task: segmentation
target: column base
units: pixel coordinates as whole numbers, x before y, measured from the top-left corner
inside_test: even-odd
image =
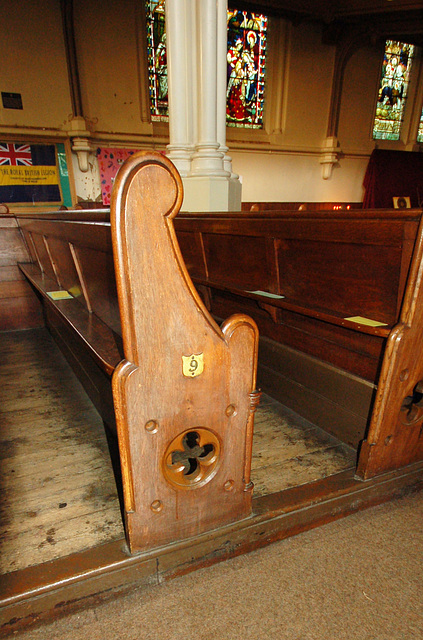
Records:
[[[238,179],[231,179],[215,176],[189,176],[183,178],[184,194],[184,198],[181,210],[184,211],[198,212],[241,211],[241,198],[242,186]]]
[[[166,153],[167,157],[171,160],[177,169],[181,176],[185,176],[189,174],[191,170],[191,160],[194,150],[194,145],[169,144],[166,149]]]

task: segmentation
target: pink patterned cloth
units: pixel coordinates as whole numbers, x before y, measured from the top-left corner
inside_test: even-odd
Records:
[[[114,180],[118,170],[123,163],[129,156],[134,154],[137,150],[110,148],[97,148],[97,158],[99,166],[101,183],[102,201],[103,205],[110,205],[110,198]]]

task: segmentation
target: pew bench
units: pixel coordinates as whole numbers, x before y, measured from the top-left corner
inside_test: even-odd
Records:
[[[423,371],[419,349],[407,346],[405,354],[395,353],[398,330],[416,342],[422,330],[419,317],[420,275],[422,247],[421,210],[385,211],[198,214],[179,214],[175,220],[175,228],[187,268],[208,310],[217,318],[241,312],[254,318],[261,331],[259,370],[260,384],[264,390],[304,417],[357,449],[359,453],[358,473],[365,478],[421,460],[420,419],[418,390]],[[52,277],[51,286],[58,281],[58,259],[52,261],[45,251],[43,273],[34,280],[34,264],[44,252],[47,237],[54,247],[54,235],[66,233],[67,241],[79,245],[77,267],[62,266],[62,272],[74,274],[64,285],[68,291],[76,286],[77,300],[49,302],[48,307],[77,303],[81,314],[81,294],[85,289],[86,319],[75,322],[63,345],[64,349],[74,340],[74,333],[91,331],[94,317],[109,336],[101,341],[109,353],[97,353],[87,361],[97,365],[84,384],[100,412],[113,422],[114,410],[107,384],[101,384],[98,368],[108,375],[122,356],[117,292],[104,275],[113,271],[108,211],[48,214],[30,219],[20,215],[19,223],[32,251],[34,263],[22,268],[37,288],[41,278]],[[59,341],[69,323],[70,313],[62,329],[55,329],[61,315],[56,313],[48,322]],[[84,362],[82,376],[89,368]],[[78,351],[75,347],[69,361]],[[65,252],[59,251],[61,262]]]
[[[122,480],[126,537],[131,553],[145,551],[200,535],[251,515],[252,486],[250,475],[254,414],[260,395],[255,389],[258,337],[257,325],[245,315],[235,314],[219,327],[205,308],[188,275],[174,233],[173,220],[182,202],[182,183],[173,165],[160,154],[138,153],[123,165],[115,182],[111,215],[102,211],[15,215],[31,259],[18,265],[42,302],[46,323],[106,423],[117,435]]]
[[[160,212],[160,232],[143,219],[139,229],[131,226],[130,237],[135,234],[138,242],[130,265],[125,251],[118,260],[121,232],[113,230],[118,211],[130,210],[139,225],[138,208],[147,219],[164,189],[158,184],[154,200],[146,187],[148,206],[135,195],[131,201],[121,178],[111,216],[104,210],[16,215],[32,260],[20,267],[43,301],[47,323],[106,422],[117,425],[128,518],[132,518],[134,470],[125,413],[127,400],[116,372],[123,371],[132,385],[133,361],[144,357],[141,345],[154,343],[151,353],[168,358],[167,347],[175,338],[175,329],[181,342],[198,310],[209,331],[222,337],[209,312],[220,319],[234,312],[248,332],[253,362],[257,327],[246,315],[253,317],[261,329],[260,374],[263,389],[299,413],[359,450],[357,473],[363,480],[423,459],[420,434],[422,420],[418,394],[423,368],[418,347],[422,329],[420,311],[422,250],[421,211],[262,212],[218,214],[180,214],[173,220],[184,260],[181,255],[166,213]],[[245,378],[249,405],[243,409],[244,439],[234,450],[244,450],[243,491],[249,487],[253,415],[257,397],[250,361]],[[166,338],[157,337],[156,321],[150,305],[161,307],[167,291],[172,291],[166,318],[188,305],[191,313],[169,325],[161,319]],[[132,550],[155,546],[164,540],[157,531],[145,532],[145,524],[152,516],[137,520],[142,531],[135,539],[127,521],[127,530]],[[150,378],[157,377],[156,362],[149,361],[141,399],[134,401],[134,429],[139,429],[139,410],[152,391]],[[225,420],[239,413],[226,391],[214,389],[206,396],[224,407]],[[137,275],[133,286],[118,279],[127,272],[148,274],[148,297]],[[175,272],[184,283],[184,297],[176,303],[170,274]],[[150,320],[144,328],[143,340],[136,347],[130,346],[144,312]],[[167,529],[167,542],[201,530],[193,524],[191,529]],[[206,529],[226,522],[218,508],[216,517],[201,524]],[[146,433],[158,433],[158,420],[143,418]],[[172,266],[164,270],[161,243],[168,249]],[[150,513],[162,513],[162,503],[151,498]],[[252,507],[243,505],[228,518],[243,517]],[[177,174],[169,162],[164,168],[179,186]],[[71,299],[54,299],[54,291],[70,292]],[[164,207],[171,220],[181,204]],[[224,482],[226,493],[232,493],[233,482]],[[196,424],[212,424],[214,418],[203,418]],[[202,349],[191,349],[185,355],[192,356]],[[135,322],[134,315],[142,310],[141,319]],[[165,439],[167,448],[172,439],[168,432]],[[212,379],[218,389],[220,374]],[[152,162],[154,172],[162,160]],[[155,268],[150,266],[150,256],[154,256]],[[133,296],[139,286],[143,294]],[[191,279],[204,300],[195,292]],[[170,390],[173,403],[179,401]]]
[[[241,205],[241,211],[245,212],[256,211],[312,211],[314,212],[319,211],[340,210],[363,209],[362,202],[307,202],[301,201],[303,202],[274,201],[270,202],[256,201],[244,201]]]
[[[129,158],[115,182],[111,214],[103,210],[11,215],[0,224],[0,238],[8,248],[2,267],[20,283],[15,263],[42,303],[47,324],[108,425],[117,432],[124,491],[125,529],[130,552],[141,552],[129,557],[121,539],[42,566],[32,567],[3,576],[2,603],[10,625],[77,602],[127,589],[129,584],[150,584],[262,546],[421,487],[422,463],[402,467],[422,458],[418,435],[422,421],[418,388],[396,422],[399,404],[422,377],[419,354],[421,339],[421,250],[420,211],[398,217],[403,233],[390,243],[402,265],[395,285],[398,308],[385,326],[374,327],[344,318],[344,314],[369,312],[366,307],[345,311],[323,297],[323,285],[311,297],[281,284],[283,271],[275,260],[280,249],[291,245],[278,221],[268,222],[262,213],[254,229],[246,232],[251,214],[199,215],[176,216],[182,195],[179,177],[170,162],[157,153]],[[250,471],[254,413],[260,394],[256,392],[257,326],[242,310],[250,310],[265,331],[260,350],[263,390],[302,388],[305,376],[315,384],[321,415],[327,420],[330,403],[357,410],[360,398],[369,411],[368,393],[378,392],[370,408],[372,423],[360,452],[356,478],[352,469],[306,484],[256,498],[252,514]],[[292,260],[292,278],[301,266],[306,281],[313,272],[313,262]],[[34,305],[32,298],[21,318],[24,329],[39,321],[38,310],[27,326]],[[237,313],[219,328],[211,315],[222,318],[229,307]],[[305,230],[298,227],[296,252],[300,255]],[[360,334],[360,351],[344,335]],[[329,279],[330,287],[338,296],[342,286]],[[217,225],[208,237],[209,218]],[[355,278],[371,279],[363,269]],[[294,392],[284,404],[294,406]],[[378,358],[383,361],[380,373],[374,363]],[[371,227],[378,237],[379,219]],[[184,258],[174,236],[176,227]],[[356,245],[368,234],[354,236]],[[195,291],[187,267],[202,297]],[[347,375],[348,385],[338,383]]]
[[[421,275],[423,245],[422,214],[421,210],[349,211],[317,212],[257,212],[209,214],[199,213],[182,214],[175,220],[178,239],[189,271],[211,313],[218,317],[237,310],[254,317],[260,331],[259,384],[269,393],[301,415],[359,450],[358,474],[364,478],[420,460],[422,456],[420,393],[423,365],[420,342],[423,332]]]

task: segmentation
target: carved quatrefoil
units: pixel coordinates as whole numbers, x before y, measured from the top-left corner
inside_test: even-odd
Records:
[[[421,380],[414,387],[412,395],[408,396],[404,399],[401,411],[401,418],[404,425],[413,425],[422,419],[423,415],[423,381]]]
[[[220,443],[218,437],[211,431],[203,427],[199,427],[179,434],[169,445],[165,454],[163,468],[165,477],[170,483],[178,488],[193,489],[204,485],[215,475],[220,461]]]

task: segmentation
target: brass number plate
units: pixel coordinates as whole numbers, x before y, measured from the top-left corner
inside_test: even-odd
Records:
[[[183,368],[183,375],[187,377],[192,378],[201,375],[204,369],[204,358],[203,353],[197,354],[199,355],[194,354],[187,356],[182,356]]]

